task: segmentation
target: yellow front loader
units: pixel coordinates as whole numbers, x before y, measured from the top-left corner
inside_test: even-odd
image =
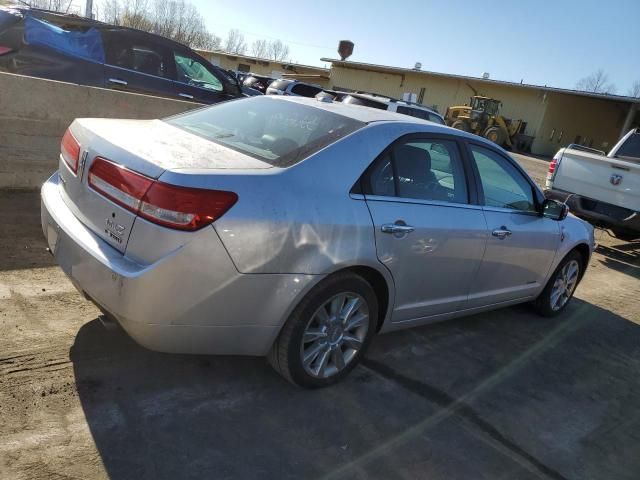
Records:
[[[526,123],[521,120],[512,120],[503,116],[499,112],[502,103],[498,100],[476,95],[471,98],[470,105],[448,107],[444,120],[451,127],[482,136],[499,145],[508,147],[512,150],[517,150],[517,136],[524,133]]]

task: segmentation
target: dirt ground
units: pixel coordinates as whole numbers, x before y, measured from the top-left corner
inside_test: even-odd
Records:
[[[558,319],[539,318],[525,305],[377,337],[364,363],[341,385],[319,391],[302,391],[287,384],[260,358],[165,355],[144,350],[118,330],[106,331],[97,319],[98,311],[78,294],[50,257],[39,224],[39,201],[37,192],[0,192],[0,471],[1,479],[287,478],[474,479],[640,479],[640,243],[625,243],[598,232],[599,247],[569,309]],[[517,156],[539,183],[547,170],[545,161]]]

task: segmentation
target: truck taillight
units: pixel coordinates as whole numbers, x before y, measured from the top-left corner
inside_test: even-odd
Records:
[[[80,145],[69,129],[67,129],[61,141],[61,152],[63,159],[65,162],[73,172],[74,174],[77,173],[80,153]]]
[[[547,189],[552,188],[554,179],[557,173],[559,165],[561,160],[561,155],[559,151],[553,158],[549,165],[548,171],[546,179],[545,185]]]
[[[88,177],[89,185],[99,193],[128,210],[154,223],[175,229],[193,231],[210,224],[227,212],[238,201],[238,196],[233,192],[183,187],[161,182],[125,168],[101,157],[97,157],[92,164]]]

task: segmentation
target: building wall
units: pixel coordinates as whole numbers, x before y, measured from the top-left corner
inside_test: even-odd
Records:
[[[574,142],[587,146],[607,151],[617,142],[621,134],[621,130],[630,107],[625,103],[566,94],[549,93],[547,100],[547,111],[532,147],[534,152],[545,155],[552,155],[560,148]]]
[[[546,105],[544,92],[540,90],[525,90],[510,86],[481,84],[454,78],[448,78],[420,73],[386,73],[333,66],[331,73],[331,86],[379,93],[399,98],[406,92],[414,93],[419,96],[422,88],[425,89],[422,103],[427,106],[434,106],[443,116],[448,106],[461,105],[469,102],[470,98],[474,94],[468,83],[477,90],[478,94],[498,99],[503,102],[502,112],[506,117],[525,120],[527,124],[525,133],[532,136],[536,135],[544,116]]]
[[[467,83],[474,87],[479,94],[499,99],[503,102],[502,113],[507,117],[527,121],[526,134],[535,137],[532,146],[532,153],[551,156],[560,148],[578,139],[584,145],[608,151],[620,137],[622,128],[630,107],[629,103],[592,98],[578,95],[549,92],[539,89],[469,81],[462,79],[442,77],[423,73],[396,73],[365,70],[334,65],[331,71],[331,86],[379,93],[399,98],[407,91],[420,95],[421,88],[425,89],[422,103],[428,106],[435,106],[440,113],[444,114],[448,106],[459,105],[469,102],[469,97],[474,94]]]
[[[60,82],[0,72],[0,188],[30,188],[39,186],[57,169],[60,151],[60,140],[66,129],[75,118],[90,117],[145,119],[161,118],[201,106],[200,104]]]
[[[236,71],[241,70],[239,65],[244,65],[249,67],[249,72],[254,73],[258,75],[273,76],[279,77],[284,74],[317,75],[323,75],[328,77],[330,71],[317,67],[312,67],[295,64],[291,64],[266,60],[244,56],[235,56],[220,52],[196,51],[202,56],[213,64],[227,70],[231,70]],[[328,78],[314,78],[303,80],[309,83],[319,84],[324,87],[328,86],[329,82]]]

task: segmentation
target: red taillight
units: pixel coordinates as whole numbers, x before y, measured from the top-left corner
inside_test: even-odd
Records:
[[[4,55],[14,50],[10,48],[5,46],[0,45],[0,56]]]
[[[78,166],[80,153],[80,146],[79,144],[69,129],[67,129],[61,141],[61,150],[62,156],[65,162],[74,173],[77,173]]]
[[[549,165],[548,173],[551,174],[553,174],[554,173],[558,163],[556,158],[553,158]]]
[[[89,172],[89,183],[93,189],[125,208],[154,223],[176,229],[193,231],[210,224],[227,212],[236,202],[239,197],[233,192],[181,187],[160,182],[127,169],[105,159],[99,157],[94,160]]]

